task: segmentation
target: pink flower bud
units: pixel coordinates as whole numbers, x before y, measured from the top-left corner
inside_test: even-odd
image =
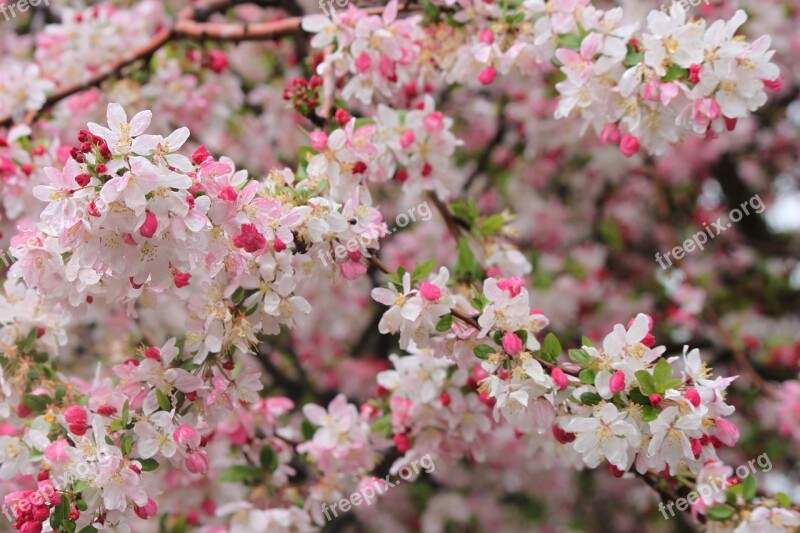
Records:
[[[157,361],[161,361],[161,357],[160,350],[154,347],[150,347],[145,349],[143,353],[144,357],[150,359]]]
[[[731,447],[735,445],[739,438],[740,432],[737,426],[728,420],[721,418],[715,419],[716,426],[715,437],[725,445]]]
[[[134,509],[135,513],[142,519],[146,519],[157,514],[158,508],[156,502],[152,499],[148,499],[147,503],[143,506],[135,506]]]
[[[355,65],[358,72],[362,74],[370,69],[372,60],[370,56],[366,52],[362,52],[355,60]]]
[[[605,145],[612,144],[619,144],[621,138],[621,134],[618,125],[615,123],[608,123],[603,127],[601,131],[600,136],[601,143]]]
[[[495,37],[492,31],[488,29],[485,29],[480,32],[479,41],[484,44],[490,45],[494,43]]]
[[[342,109],[338,109],[335,113],[334,117],[337,123],[341,126],[345,126],[349,122],[352,117],[346,110]]]
[[[182,288],[190,284],[191,274],[178,271],[176,268],[173,272],[173,278],[176,288]]]
[[[445,408],[447,406],[452,402],[450,394],[446,391],[444,391],[440,396],[440,401]]]
[[[698,83],[700,80],[700,74],[702,70],[702,65],[698,64],[691,64],[689,70],[689,81],[693,83]]]
[[[415,133],[411,130],[405,130],[400,137],[400,144],[403,149],[406,149],[414,143],[415,139]]]
[[[211,154],[207,150],[204,145],[200,145],[193,153],[191,157],[192,161],[195,165],[199,165],[209,158]]]
[[[435,133],[444,129],[444,117],[442,113],[438,111],[436,111],[427,115],[424,120],[423,123],[425,130],[430,134]]]
[[[81,406],[75,405],[71,405],[65,410],[64,415],[66,420],[68,424],[86,424],[87,420],[87,414],[85,408]]]
[[[617,370],[612,376],[609,382],[609,387],[612,393],[617,393],[623,391],[625,388],[625,373],[621,370]]]
[[[781,91],[784,81],[784,77],[782,73],[778,77],[773,80],[762,80],[765,87],[775,92]]]
[[[409,450],[411,446],[411,442],[409,436],[406,434],[397,434],[393,436],[393,440],[397,449],[401,453],[405,453]]]
[[[690,388],[685,391],[685,397],[694,407],[698,407],[701,403],[701,399],[699,394],[697,390],[693,388]]]
[[[148,211],[146,214],[145,220],[139,229],[139,234],[146,238],[151,238],[155,233],[158,227],[158,222],[157,217],[153,213]]]
[[[438,300],[441,296],[441,289],[436,285],[432,283],[428,282],[423,282],[420,287],[420,292],[425,300],[433,302]]]
[[[200,443],[200,435],[195,429],[185,425],[180,425],[173,434],[174,441],[182,446],[187,446],[195,449],[199,447]]]
[[[662,403],[663,399],[663,398],[660,394],[656,393],[653,393],[649,395],[649,399],[651,406],[656,407],[657,407]]]
[[[576,435],[572,433],[568,433],[560,427],[555,424],[551,428],[551,432],[557,441],[562,444],[567,444],[574,441],[576,437]]]
[[[245,251],[252,253],[264,249],[267,245],[266,240],[253,224],[243,224],[241,230],[241,234],[233,237],[233,243],[238,248],[244,248]]]
[[[315,131],[308,134],[311,142],[311,147],[315,150],[319,152],[324,151],[327,146],[327,134],[321,131]]]
[[[204,474],[208,468],[208,458],[205,452],[196,450],[188,453],[185,461],[187,469],[189,472],[197,474]]]
[[[489,65],[480,72],[478,76],[478,80],[481,84],[486,85],[490,85],[495,80],[496,76],[496,70],[493,66]]]
[[[506,332],[503,337],[502,342],[503,349],[510,355],[513,356],[518,355],[523,349],[523,345],[522,341],[520,337],[514,333],[510,332]]]
[[[566,375],[562,369],[558,367],[554,367],[551,372],[551,376],[556,386],[559,390],[565,390],[568,386],[569,381]]]
[[[227,68],[228,64],[228,60],[227,55],[223,52],[219,50],[212,50],[208,52],[207,59],[207,64],[214,72],[218,74],[222,72]]]
[[[640,144],[638,138],[630,134],[626,134],[620,141],[620,150],[622,154],[626,157],[631,157],[638,152],[640,148]]]

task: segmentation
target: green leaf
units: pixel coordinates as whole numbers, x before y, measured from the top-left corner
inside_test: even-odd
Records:
[[[505,217],[501,214],[496,214],[489,217],[482,222],[480,226],[480,233],[485,236],[489,236],[494,234],[498,232],[504,226],[505,222]]]
[[[449,204],[450,209],[456,217],[466,223],[470,227],[472,227],[480,216],[480,212],[474,199],[471,199],[467,201],[457,201]]]
[[[259,456],[262,468],[270,472],[274,472],[278,468],[279,464],[279,458],[277,453],[271,446],[267,444],[261,448]]]
[[[130,435],[124,435],[120,441],[120,448],[125,455],[129,454],[131,450],[133,443],[133,437]]]
[[[219,483],[228,482],[250,484],[258,483],[263,480],[263,472],[257,467],[249,465],[234,465],[224,470],[217,479]]]
[[[593,345],[591,341],[588,337],[584,336],[582,338],[582,345],[585,347],[593,347]]]
[[[426,278],[432,271],[435,266],[435,259],[429,259],[417,265],[414,270],[412,274],[412,281],[420,281]]]
[[[650,405],[643,405],[642,407],[643,419],[646,423],[654,420],[658,417],[659,413],[658,409]]]
[[[88,509],[88,505],[84,500],[80,499],[75,502],[76,506],[77,509],[81,511],[85,511]]]
[[[121,421],[123,426],[127,426],[130,420],[129,417],[129,400],[126,400],[123,405],[121,416]]]
[[[483,280],[483,271],[480,265],[475,258],[469,245],[467,238],[463,236],[459,238],[458,247],[458,251],[456,264],[454,268],[454,273],[457,278],[467,280]]]
[[[20,340],[18,344],[19,350],[24,353],[28,352],[32,349],[37,338],[37,328],[33,328],[24,339]]]
[[[657,392],[662,394],[665,392],[667,383],[672,377],[672,366],[663,358],[658,360],[655,366],[653,376],[653,381],[656,391]]]
[[[543,351],[549,354],[556,359],[561,355],[562,351],[562,347],[560,342],[556,336],[552,333],[548,333],[544,340]]]
[[[144,472],[148,472],[156,470],[159,466],[159,463],[154,459],[150,458],[146,459],[141,458],[136,460],[141,463],[141,470]]]
[[[579,374],[579,378],[583,383],[593,385],[595,381],[596,375],[596,371],[589,369],[583,369]]]
[[[47,395],[40,395],[26,394],[23,399],[25,405],[31,409],[35,413],[40,413],[45,411],[48,404],[52,403],[52,399]]]
[[[784,492],[779,492],[776,494],[776,498],[780,506],[787,509],[792,507],[792,501]]]
[[[391,421],[390,414],[387,414],[375,420],[372,425],[372,430],[377,433],[381,434],[387,438],[391,436],[392,432],[392,426]]]
[[[301,424],[301,432],[304,440],[311,440],[316,432],[316,428],[313,423],[308,420],[304,419]]]
[[[78,533],[97,533],[98,530],[92,526],[90,525],[89,525],[80,530],[80,532]]]
[[[387,279],[387,280],[396,286],[402,286],[402,282],[401,278],[397,275],[393,273],[389,273],[385,275]]]
[[[632,401],[637,404],[641,405],[650,406],[650,402],[649,397],[644,395],[639,388],[634,387],[629,393],[629,396]]]
[[[436,331],[441,332],[445,332],[450,330],[452,325],[453,319],[451,314],[443,315],[436,325]]]
[[[63,524],[68,521],[69,509],[70,504],[68,498],[62,496],[59,504],[55,509],[50,519],[50,524],[55,532],[64,529]]]
[[[573,33],[559,34],[557,38],[557,43],[558,47],[563,48],[567,48],[577,50],[580,48],[582,39],[579,35]]]
[[[582,403],[588,406],[594,406],[600,403],[602,399],[599,394],[595,393],[586,392],[586,393],[581,394],[580,399]]]
[[[754,475],[748,475],[743,481],[743,496],[746,502],[748,503],[752,502],[756,495],[757,491],[757,482]]]
[[[644,53],[638,52],[629,52],[626,57],[623,64],[627,67],[633,67],[641,63],[644,59]]]
[[[234,305],[238,306],[243,300],[245,295],[245,291],[243,287],[238,287],[234,292],[231,297],[231,301],[232,301]]]
[[[651,394],[657,392],[655,386],[653,377],[650,373],[645,370],[640,370],[636,372],[635,371],[635,375],[642,393],[649,396]]]
[[[172,406],[171,405],[171,401],[161,390],[157,389],[156,390],[157,401],[160,408],[165,411],[170,411]]]
[[[496,350],[488,345],[477,345],[473,350],[476,357],[483,360],[487,360],[491,354],[496,352]]]
[[[587,366],[590,362],[594,359],[589,353],[582,349],[569,349],[568,353],[570,360],[571,360],[583,367]]]
[[[709,519],[715,521],[719,521],[723,522],[729,519],[733,516],[734,512],[733,508],[727,505],[721,504],[712,506],[708,509],[706,514]]]
[[[669,82],[684,78],[688,75],[688,69],[683,68],[675,64],[671,64],[667,71],[667,72],[661,79],[662,82]]]

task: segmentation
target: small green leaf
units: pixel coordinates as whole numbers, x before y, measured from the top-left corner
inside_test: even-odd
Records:
[[[582,349],[570,349],[568,351],[569,359],[583,367],[587,366],[594,358],[586,351]]]
[[[629,393],[629,396],[632,401],[637,404],[641,405],[650,406],[650,402],[649,397],[644,395],[639,388],[634,387]]]
[[[624,66],[629,67],[633,67],[641,63],[644,59],[644,54],[639,52],[629,52],[626,57],[624,61]]]
[[[784,492],[779,492],[776,494],[776,498],[780,506],[787,509],[792,507],[792,501]]]
[[[648,422],[655,420],[659,414],[659,410],[651,405],[642,405],[643,421]]]
[[[561,355],[562,351],[562,347],[560,342],[556,336],[552,333],[548,333],[544,340],[543,349],[546,352],[556,359]]]
[[[156,470],[159,466],[159,463],[154,459],[150,458],[146,459],[141,458],[136,460],[141,463],[141,470],[144,472],[148,472]]]
[[[23,399],[25,405],[31,409],[35,413],[40,413],[45,411],[48,404],[52,403],[52,399],[47,395],[40,395],[26,394]]]
[[[586,393],[581,394],[580,399],[582,403],[588,406],[594,406],[600,403],[602,399],[599,394],[595,393],[586,392]]]
[[[491,354],[496,352],[495,349],[487,345],[477,345],[473,350],[476,357],[483,360],[487,360]]]
[[[593,385],[595,381],[596,375],[596,371],[589,369],[583,369],[579,374],[579,378],[582,383]]]
[[[123,405],[121,416],[121,422],[123,426],[127,426],[130,420],[129,417],[129,400],[126,400]]]
[[[666,73],[661,79],[662,82],[671,82],[682,78],[687,77],[689,70],[681,67],[676,64],[671,64]]]
[[[489,236],[494,234],[501,230],[505,223],[505,217],[501,214],[494,214],[483,221],[480,226],[480,233],[485,236]]]
[[[636,372],[635,371],[635,375],[642,393],[649,396],[651,394],[657,392],[655,386],[653,377],[650,373],[645,370],[640,370]]]
[[[301,424],[301,432],[304,440],[311,440],[316,432],[316,428],[313,423],[308,420],[304,419]]]
[[[130,435],[124,435],[120,441],[120,448],[125,455],[129,454],[131,450],[133,443],[133,437]]]
[[[728,505],[721,504],[712,506],[708,509],[706,515],[710,520],[723,522],[726,521],[732,517],[734,513],[734,509]]]
[[[656,391],[657,392],[662,394],[665,392],[667,383],[672,377],[672,366],[663,358],[658,360],[655,366],[653,376],[653,381]]]
[[[752,502],[756,495],[757,491],[757,482],[754,475],[748,475],[743,481],[743,496],[746,502],[748,503]]]
[[[165,411],[170,411],[172,406],[171,405],[171,401],[161,390],[157,389],[156,390],[157,401],[160,408]]]
[[[270,472],[274,472],[278,468],[279,464],[279,458],[277,453],[271,446],[267,444],[261,448],[259,456],[262,468]]]
[[[245,295],[245,291],[243,287],[238,287],[231,296],[231,300],[234,305],[238,306],[243,300]]]
[[[372,425],[372,430],[377,433],[381,434],[388,439],[392,433],[392,426],[391,421],[390,414],[387,414],[375,420]]]
[[[76,508],[81,511],[85,511],[88,509],[88,505],[84,500],[80,499],[76,501]]]
[[[257,467],[249,465],[234,465],[224,470],[217,479],[219,483],[228,482],[250,484],[258,483],[263,480],[263,472]]]
[[[451,314],[443,315],[436,325],[436,331],[441,332],[445,332],[450,330],[452,326],[453,318]]]
[[[32,349],[37,338],[37,328],[33,328],[24,339],[20,340],[18,344],[19,350],[24,353],[28,352]]]
[[[557,43],[558,47],[563,48],[567,48],[577,50],[580,48],[582,39],[579,35],[573,33],[559,34],[557,38]]]
[[[593,347],[593,345],[591,341],[588,337],[584,336],[582,338],[582,345],[585,347]]]
[[[435,266],[435,259],[429,259],[417,265],[414,270],[412,274],[412,281],[420,281],[426,278],[432,271]]]

